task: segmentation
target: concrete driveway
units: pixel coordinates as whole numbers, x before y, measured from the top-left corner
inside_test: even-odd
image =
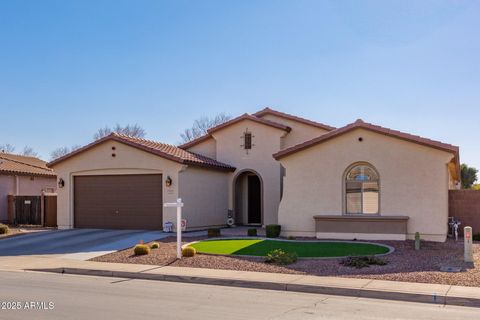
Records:
[[[142,240],[146,242],[167,237],[167,234],[159,231],[127,230],[89,229],[72,229],[70,230],[54,230],[38,232],[7,238],[0,240],[0,256],[44,255],[51,255],[64,258],[83,260],[87,260],[91,258],[130,247],[138,243]]]

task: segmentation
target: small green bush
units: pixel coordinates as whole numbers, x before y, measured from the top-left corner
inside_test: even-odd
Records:
[[[221,230],[218,228],[212,228],[208,229],[208,238],[219,237],[220,237],[221,233]]]
[[[267,238],[276,238],[280,236],[281,230],[281,226],[277,224],[271,224],[266,226],[266,234]]]
[[[196,249],[192,247],[186,247],[182,249],[182,256],[185,257],[191,257],[195,256],[196,252]]]
[[[144,244],[137,244],[134,248],[134,254],[138,256],[139,255],[148,255],[150,252],[150,247],[148,245]]]
[[[360,256],[356,257],[348,257],[344,259],[342,259],[340,263],[345,266],[352,267],[359,269],[366,267],[368,267],[371,265],[386,265],[387,263],[386,261],[377,257],[373,256]]]
[[[289,240],[295,240],[295,237],[291,235],[286,238]]]
[[[158,242],[153,242],[150,246],[151,249],[158,249],[160,245]]]
[[[0,234],[8,234],[9,232],[9,227],[7,225],[3,224],[0,223]]]
[[[480,241],[480,231],[478,234],[474,235],[473,236],[473,240],[476,241]],[[1,229],[0,232],[1,234]]]
[[[252,229],[248,229],[247,232],[248,236],[257,236],[257,229],[255,228],[250,228]]]
[[[281,249],[274,249],[267,254],[265,261],[267,263],[271,263],[281,265],[286,265],[294,263],[297,261],[297,254],[294,252],[287,252]]]

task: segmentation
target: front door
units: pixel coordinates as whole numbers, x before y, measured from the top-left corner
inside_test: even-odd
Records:
[[[261,188],[260,179],[255,175],[249,175],[248,178],[248,224],[261,224]]]

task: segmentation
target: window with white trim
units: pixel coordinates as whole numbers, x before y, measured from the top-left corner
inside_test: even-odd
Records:
[[[345,177],[345,190],[346,212],[348,214],[379,214],[379,176],[376,170],[371,166],[367,164],[358,164],[360,165],[355,165],[349,169]]]

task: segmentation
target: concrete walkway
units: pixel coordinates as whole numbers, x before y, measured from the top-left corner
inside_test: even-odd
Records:
[[[393,300],[474,307],[480,307],[480,288],[445,285],[413,283],[390,281],[350,278],[324,277],[314,276],[223,270],[146,265],[110,263],[87,261],[39,256],[20,256],[16,257],[0,257],[0,270],[9,271],[37,271],[102,276],[115,277],[133,279],[143,279],[240,287],[336,295]]]

